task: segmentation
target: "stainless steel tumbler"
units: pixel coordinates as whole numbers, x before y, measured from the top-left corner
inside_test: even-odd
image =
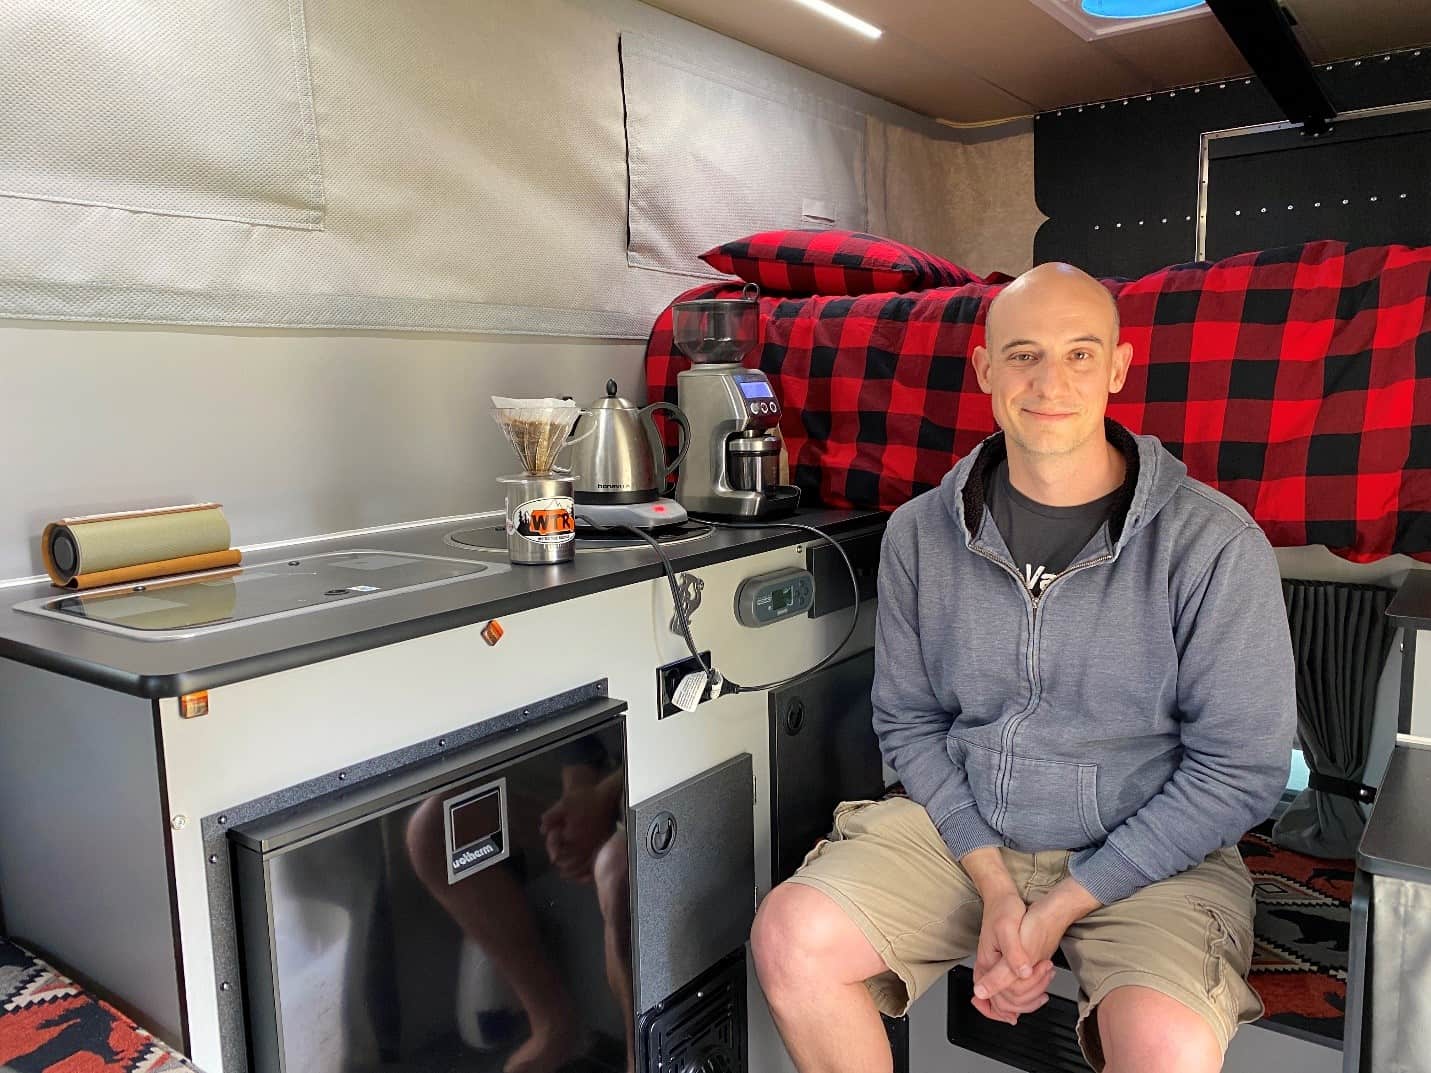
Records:
[[[573,561],[576,529],[573,494],[573,476],[520,474],[497,478],[506,488],[506,529],[510,562],[517,564],[552,564]]]

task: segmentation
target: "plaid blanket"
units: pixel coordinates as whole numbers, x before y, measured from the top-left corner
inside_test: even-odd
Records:
[[[1118,299],[1123,339],[1134,346],[1134,360],[1124,390],[1110,401],[1108,414],[1134,431],[1155,434],[1200,479],[1241,503],[1278,547],[1322,544],[1353,561],[1370,561],[1398,551],[1431,562],[1431,248],[1377,247],[1355,249],[1325,241],[1167,268],[1138,279],[1104,281]],[[988,398],[980,391],[969,355],[983,340],[984,314],[997,286],[973,282],[957,288],[859,296],[761,297],[762,343],[745,361],[767,373],[785,409],[782,425],[794,480],[811,499],[833,506],[889,510],[937,484],[953,463],[995,428]],[[645,357],[650,398],[676,401],[676,375],[690,363],[673,347],[669,308],[656,320]],[[740,283],[698,286],[680,298],[737,296]]]

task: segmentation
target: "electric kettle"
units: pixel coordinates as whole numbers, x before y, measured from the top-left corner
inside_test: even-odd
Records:
[[[642,408],[617,395],[617,382],[608,379],[605,397],[585,407],[572,435],[571,471],[574,475],[574,499],[583,504],[632,504],[652,502],[664,493],[667,480],[680,464],[690,446],[690,426],[684,413],[674,404],[659,401]],[[677,455],[669,465],[664,461],[664,447],[652,416],[657,410],[666,410],[681,429]]]

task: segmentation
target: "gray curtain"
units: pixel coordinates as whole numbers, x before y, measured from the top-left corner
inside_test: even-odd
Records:
[[[1393,591],[1385,587],[1337,582],[1283,580],[1283,591],[1297,666],[1298,735],[1313,777],[1274,826],[1273,837],[1277,845],[1313,856],[1329,858],[1353,857],[1366,822],[1358,802],[1369,801],[1371,794],[1362,784],[1371,740],[1376,691],[1395,631],[1385,612]]]

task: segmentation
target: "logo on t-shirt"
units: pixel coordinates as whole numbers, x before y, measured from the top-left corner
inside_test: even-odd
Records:
[[[1041,596],[1051,582],[1057,578],[1057,574],[1046,570],[1042,565],[1036,567],[1027,563],[1024,568],[1024,574],[1023,579],[1027,589],[1032,596]]]

